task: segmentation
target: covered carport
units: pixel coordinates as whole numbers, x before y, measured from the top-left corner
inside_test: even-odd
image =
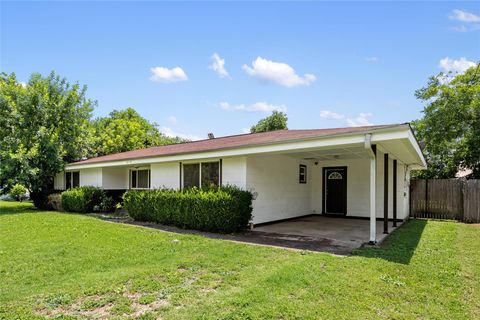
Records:
[[[409,130],[397,133],[368,133],[340,141],[337,137],[335,144],[326,143],[313,147],[247,157],[247,184],[259,196],[254,202],[254,232],[270,233],[279,238],[314,240],[325,239],[350,247],[357,247],[366,242],[374,244],[381,240],[408,217],[409,196],[408,192],[411,169],[421,169],[425,167],[424,160],[413,133]],[[302,179],[302,174],[307,176],[304,187],[297,179]],[[343,204],[336,206],[334,204],[343,200]]]

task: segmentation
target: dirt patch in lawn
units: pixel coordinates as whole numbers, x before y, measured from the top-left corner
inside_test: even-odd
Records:
[[[61,316],[66,316],[84,319],[108,319],[121,317],[136,318],[156,311],[168,305],[168,300],[158,298],[157,295],[149,293],[147,294],[126,291],[119,294],[109,293],[83,296],[71,301],[65,301],[57,300],[57,303],[49,303],[49,299],[44,300],[39,303],[41,307],[35,311],[37,315],[48,318],[57,318]]]

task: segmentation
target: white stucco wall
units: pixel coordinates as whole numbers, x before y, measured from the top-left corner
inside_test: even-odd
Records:
[[[102,168],[92,168],[88,169],[84,169],[80,170],[80,175],[79,173],[80,181],[80,186],[91,186],[102,187]]]
[[[57,190],[64,190],[65,186],[64,176],[64,172],[63,171],[61,172],[56,174],[54,178],[54,189]]]
[[[109,190],[117,190],[128,189],[129,185],[129,176],[128,178],[129,170],[127,167],[107,167],[102,169],[102,184],[103,182],[102,188]]]
[[[232,158],[226,158],[222,160],[222,185],[234,185],[244,189],[246,188],[247,165],[247,161],[246,157],[236,157]]]
[[[347,216],[369,217],[369,159],[354,159],[323,161],[319,161],[316,166],[312,160],[304,160],[286,155],[275,155],[271,154],[245,157],[234,157],[222,159],[222,183],[233,185],[250,190],[255,193],[257,197],[253,203],[254,224],[284,219],[313,213],[322,214],[322,168],[327,167],[347,166]],[[129,171],[128,167],[105,167],[80,170],[80,186],[89,185],[102,187],[106,189],[128,189],[129,180],[128,175]],[[179,162],[151,164],[151,188],[179,188],[180,178]],[[403,163],[399,162],[397,177],[397,215],[399,219],[405,219],[409,213],[409,173]],[[378,218],[383,218],[384,155],[381,151],[377,151],[377,181],[376,214]],[[389,218],[393,218],[393,160],[389,159]],[[299,164],[307,164],[307,184],[299,184]],[[64,176],[63,172],[56,175],[54,179],[54,185],[56,189],[64,189]]]
[[[180,184],[180,166],[179,162],[173,162],[171,163],[165,163],[153,164],[150,166],[151,172],[151,188],[160,188],[179,189],[180,187],[179,182]]]
[[[259,223],[299,216],[312,213],[310,202],[310,189],[311,183],[299,184],[299,164],[303,164],[307,165],[307,174],[311,166],[311,162],[283,155],[266,155],[264,156],[252,156],[247,158],[247,176],[246,185],[248,189],[255,193],[257,197],[253,202],[253,223]]]

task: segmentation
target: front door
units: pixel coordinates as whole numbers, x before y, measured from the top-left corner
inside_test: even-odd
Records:
[[[346,215],[347,176],[347,167],[335,167],[333,168],[323,168],[323,185],[324,213],[329,214],[339,214]]]

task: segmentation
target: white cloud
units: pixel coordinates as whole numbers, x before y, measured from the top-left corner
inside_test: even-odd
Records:
[[[25,82],[19,81],[18,83],[24,88],[26,88],[27,87],[27,83]]]
[[[459,32],[467,32],[471,30],[464,25],[460,25],[462,26],[455,26],[451,28],[452,31]]]
[[[328,119],[341,119],[345,118],[345,115],[334,112],[327,110],[321,110],[320,113],[320,117]]]
[[[350,117],[346,118],[346,121],[348,125],[352,127],[365,126],[372,125],[372,124],[369,120],[372,116],[372,114],[370,113],[360,113],[359,115],[354,117]]]
[[[449,72],[456,73],[462,73],[464,72],[471,67],[476,66],[475,62],[467,60],[465,57],[461,57],[461,58],[457,60],[451,59],[448,57],[445,58],[440,60],[439,65],[439,66],[444,72],[449,73]]]
[[[285,63],[271,61],[258,56],[255,61],[252,62],[252,67],[245,64],[242,67],[246,73],[262,81],[278,84],[283,86],[290,87],[305,85],[309,85],[317,79],[314,74],[306,74],[302,76],[297,75],[294,69],[289,65]]]
[[[241,131],[244,135],[245,134],[250,133],[250,129],[248,128],[242,128]]]
[[[286,112],[287,110],[286,106],[284,105],[275,105],[264,102],[258,102],[248,105],[243,104],[233,105],[227,102],[220,102],[219,104],[222,109],[229,110],[234,110],[252,112],[268,112],[277,111]]]
[[[452,20],[458,21],[462,23],[463,23],[463,25],[455,26],[451,28],[453,31],[458,32],[466,32],[480,30],[480,16],[474,14],[470,12],[463,10],[455,9],[449,17]]]
[[[160,130],[163,134],[169,137],[177,137],[177,136],[181,138],[190,140],[194,141],[197,140],[201,140],[205,138],[190,134],[187,134],[176,132],[175,131],[168,127],[161,127]]]
[[[459,21],[467,23],[479,23],[480,21],[480,16],[474,14],[464,10],[455,9],[449,17],[450,19]]]
[[[170,83],[189,80],[186,74],[181,67],[177,67],[170,69],[163,67],[153,67],[149,69],[152,73],[152,75],[149,79],[154,82],[166,83]]]
[[[372,125],[372,124],[369,119],[372,117],[372,113],[361,113],[356,116],[351,116],[343,114],[340,114],[332,111],[326,110],[321,110],[320,113],[320,117],[322,118],[334,120],[340,120],[344,119],[347,125],[351,127],[365,126]]]
[[[212,63],[209,67],[209,69],[213,70],[220,78],[224,78],[229,76],[229,75],[225,68],[225,59],[223,59],[216,53],[214,53],[211,57]]]
[[[178,122],[177,118],[174,116],[169,116],[167,120],[169,124],[174,125],[176,125]]]
[[[375,56],[371,56],[373,57],[366,57],[365,60],[366,62],[371,63],[375,63],[379,61],[379,58]]]

